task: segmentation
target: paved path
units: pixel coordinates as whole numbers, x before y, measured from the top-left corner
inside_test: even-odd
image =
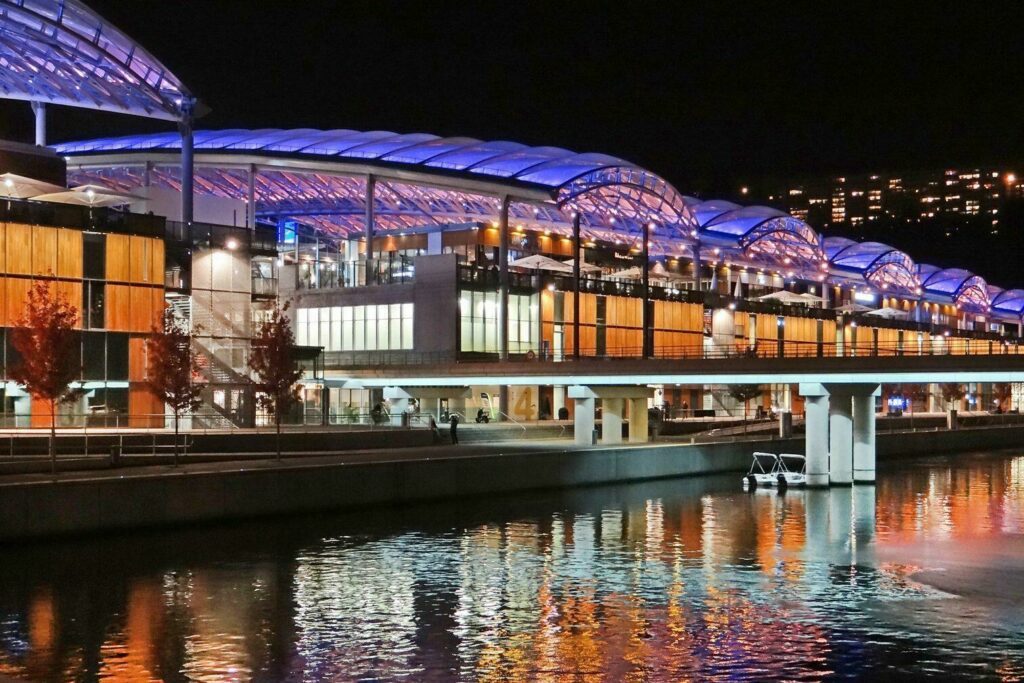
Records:
[[[13,474],[0,476],[0,487],[8,485],[41,484],[57,482],[90,481],[99,479],[167,476],[181,476],[214,472],[322,467],[351,464],[378,463],[470,457],[499,457],[506,454],[532,452],[540,453],[609,448],[600,444],[593,446],[578,446],[570,439],[548,439],[532,441],[521,440],[461,445],[444,444],[435,446],[394,449],[355,450],[332,454],[320,453],[289,453],[279,462],[272,456],[253,457],[256,454],[238,454],[227,460],[200,462],[184,462],[176,468],[163,464],[61,472],[56,476],[40,473]],[[632,444],[624,443],[613,448],[662,446],[667,447],[678,447],[679,443],[664,443]]]

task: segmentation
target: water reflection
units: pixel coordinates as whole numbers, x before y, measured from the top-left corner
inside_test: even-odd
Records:
[[[290,520],[187,532],[138,535],[90,542],[13,547],[0,551],[0,673],[36,680],[332,681],[368,677],[386,680],[644,680],[654,678],[815,678],[832,673],[861,676],[928,672],[1010,678],[1024,674],[1019,596],[984,592],[994,573],[1013,581],[1024,559],[1024,457],[978,457],[911,465],[882,473],[877,486],[816,491],[738,492],[736,477],[681,480],[388,512]],[[951,596],[948,576],[970,597]]]

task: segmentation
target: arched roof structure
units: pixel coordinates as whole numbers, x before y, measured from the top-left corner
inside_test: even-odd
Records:
[[[735,247],[749,260],[771,264],[776,267],[818,271],[824,259],[819,236],[808,224],[784,212],[766,206],[749,206],[743,207],[721,200],[713,200],[696,205],[693,212],[698,216],[699,230],[702,242],[720,244],[726,248]]]
[[[1011,314],[1015,316],[1024,316],[1024,289],[1011,289],[1007,290],[1003,290],[991,297],[991,304],[994,311],[1006,314]]]
[[[636,238],[643,224],[652,226],[652,242],[664,252],[679,252],[678,242],[690,240],[698,225],[684,197],[662,178],[621,158],[595,153],[581,154],[557,147],[532,147],[509,141],[482,141],[466,137],[444,138],[427,134],[400,134],[383,131],[254,129],[248,130],[197,131],[194,135],[197,191],[241,199],[246,197],[249,168],[257,168],[255,195],[258,215],[268,218],[292,218],[340,236],[363,231],[368,177],[376,178],[374,208],[377,229],[399,229],[422,225],[493,220],[499,213],[502,196],[510,197],[510,222],[528,224],[567,233],[575,211],[588,237],[606,239]],[[130,190],[142,185],[142,169],[150,163],[150,181],[176,188],[180,186],[180,138],[172,133],[109,138],[56,145],[57,151],[69,158],[69,169],[77,180],[99,182]]]
[[[178,78],[141,46],[78,0],[0,0],[0,98],[49,103],[171,120],[182,119],[183,111],[190,110],[195,99]]]
[[[985,312],[989,310],[991,305],[987,283],[980,277],[964,269],[955,268],[943,269],[927,264],[922,264],[917,271],[925,292],[942,297],[949,297],[958,307],[977,312]]]
[[[882,290],[891,290],[909,294],[921,294],[921,283],[918,277],[916,265],[909,255],[888,245],[876,242],[857,242],[843,237],[829,237],[824,239],[824,248],[830,267],[859,274],[870,285]]]

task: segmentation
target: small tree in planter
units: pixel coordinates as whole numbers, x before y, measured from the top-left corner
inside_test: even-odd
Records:
[[[277,458],[281,460],[281,424],[284,415],[299,402],[297,381],[302,377],[302,370],[297,367],[294,354],[295,339],[290,320],[285,314],[288,304],[283,307],[276,305],[258,326],[253,337],[248,365],[254,376],[258,404],[272,415],[275,423]]]
[[[31,397],[47,404],[50,417],[49,453],[52,473],[56,474],[56,450],[55,446],[57,406],[74,400],[81,395],[81,390],[73,387],[72,383],[80,378],[79,333],[74,329],[79,317],[79,311],[62,296],[53,292],[54,282],[41,280],[34,283],[30,289],[24,313],[15,321],[15,327],[12,331],[12,343],[21,358],[9,371],[10,379],[24,386]]]
[[[966,395],[966,389],[962,384],[956,383],[941,383],[940,389],[943,400],[947,405],[947,409],[951,409],[955,403],[958,409],[960,403]]]
[[[177,468],[179,455],[179,432],[180,418],[183,413],[195,411],[201,405],[200,394],[203,387],[194,381],[201,371],[193,346],[193,333],[188,330],[186,322],[177,317],[172,309],[168,308],[164,311],[161,328],[153,330],[147,341],[149,383],[163,402],[171,408],[174,416],[174,436],[173,465]]]
[[[728,395],[738,402],[743,404],[744,412],[744,418],[746,421],[748,414],[748,401],[758,397],[763,393],[761,386],[753,384],[728,385]]]

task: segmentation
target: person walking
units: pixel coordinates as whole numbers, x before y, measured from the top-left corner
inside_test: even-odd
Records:
[[[450,435],[452,444],[458,444],[457,427],[459,421],[457,413],[452,412],[450,416]]]

